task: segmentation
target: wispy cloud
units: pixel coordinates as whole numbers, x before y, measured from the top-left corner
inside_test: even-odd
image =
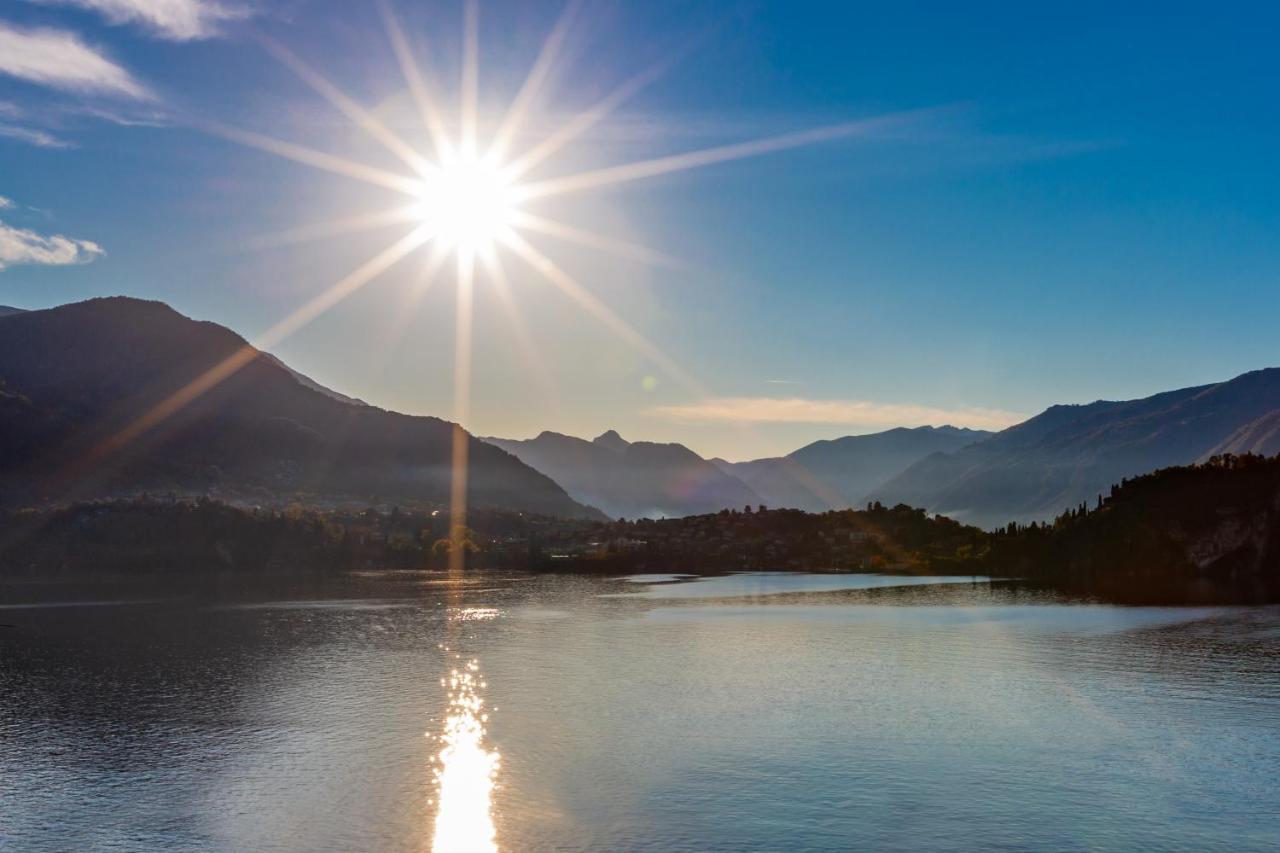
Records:
[[[652,410],[654,414],[674,420],[689,423],[733,422],[746,424],[759,423],[789,423],[836,424],[853,427],[881,427],[949,424],[984,429],[1002,429],[1024,420],[1025,415],[1002,410],[972,407],[947,408],[863,400],[818,400],[799,398],[744,397],[715,397],[691,404],[659,406]]]
[[[94,242],[66,237],[62,235],[42,235],[30,230],[17,228],[0,221],[0,270],[19,264],[50,265],[58,266],[89,263],[105,255],[105,250]]]
[[[73,148],[73,144],[52,134],[42,130],[6,123],[0,123],[0,138],[11,139],[44,148],[60,149]]]
[[[213,0],[28,0],[43,5],[73,6],[98,12],[112,24],[138,24],[161,38],[180,41],[208,38],[218,34],[223,24],[248,17],[251,12],[246,6]]]
[[[0,210],[12,209],[17,205],[12,200],[4,196],[0,196]]]
[[[82,42],[76,34],[67,31],[44,28],[27,30],[13,27],[0,21],[0,72],[34,83],[68,91],[120,96],[141,100],[150,100],[153,94],[125,69],[94,48]]]
[[[0,138],[15,140],[40,147],[51,148],[70,148],[72,144],[44,130],[27,126],[27,112],[11,101],[0,101]]]

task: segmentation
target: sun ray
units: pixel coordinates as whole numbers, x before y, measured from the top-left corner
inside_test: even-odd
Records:
[[[421,69],[410,48],[405,34],[388,1],[379,0],[378,6],[394,53],[403,75],[434,145],[437,158],[443,160],[450,158],[454,153],[445,124],[431,94]]]
[[[424,228],[419,227],[330,287],[276,323],[253,342],[240,348],[195,378],[98,445],[89,454],[92,459],[99,459],[117,451],[160,424],[238,372],[257,358],[258,354],[274,346],[343,300],[429,239]]]
[[[246,244],[249,248],[264,249],[309,242],[415,221],[418,217],[419,204],[411,204],[385,210],[324,222],[311,224],[251,239]]]
[[[752,141],[737,143],[595,170],[523,185],[520,192],[521,198],[527,200],[623,183],[704,166],[762,155],[836,139],[866,134],[901,120],[901,116],[885,116],[783,134]]]
[[[285,46],[267,36],[259,34],[257,39],[275,58],[291,70],[295,75],[364,131],[383,145],[419,175],[427,175],[436,167],[367,110],[340,90]]]
[[[460,147],[463,157],[474,158],[477,150],[477,133],[479,50],[479,9],[478,0],[464,0],[464,24],[461,85],[460,124]]]
[[[475,256],[471,250],[457,251],[457,268],[454,383],[454,413],[450,499],[450,529],[464,535],[467,515],[467,498],[469,455],[469,436],[464,427],[470,413],[471,367],[474,295],[473,291]],[[465,547],[457,541],[449,550],[449,568],[451,572],[460,572],[465,566]]]
[[[208,132],[247,146],[259,149],[308,166],[403,193],[416,198],[422,193],[422,181],[292,143],[279,140],[256,133],[205,121],[201,126]]]
[[[525,230],[537,232],[590,248],[610,253],[622,258],[662,267],[679,270],[689,270],[688,264],[680,260],[658,252],[641,245],[608,237],[541,216],[517,210],[512,216],[512,224]]]
[[[504,167],[513,182],[527,174],[541,163],[584,133],[661,76],[675,63],[670,59],[656,64],[625,82],[606,97],[584,112],[579,114],[558,130],[527,151],[512,160]]]
[[[265,349],[273,346],[301,329],[360,289],[370,281],[416,249],[434,238],[426,226],[419,226],[352,272],[275,324],[252,343],[257,349]]]
[[[484,156],[492,162],[505,162],[512,139],[518,131],[525,114],[545,86],[551,71],[559,57],[571,24],[581,7],[583,0],[570,0],[565,5],[555,26],[545,40],[539,55],[494,135]]]
[[[378,353],[374,360],[375,369],[382,370],[393,356],[410,324],[417,314],[418,309],[435,282],[438,273],[450,257],[450,248],[435,240],[432,251],[421,267],[417,276],[405,295],[403,302],[398,305],[392,322],[385,335],[382,335]]]
[[[277,239],[297,242],[416,218],[418,228],[276,324],[254,343],[267,348],[338,304],[366,282],[430,239],[437,249],[424,264],[382,343],[390,357],[445,260],[456,261],[451,469],[449,489],[450,536],[462,534],[467,520],[470,436],[465,427],[471,416],[477,273],[490,281],[526,363],[552,396],[555,388],[514,300],[501,251],[511,251],[613,335],[690,392],[703,397],[707,391],[675,358],[640,332],[520,233],[524,231],[651,264],[687,270],[687,265],[648,248],[524,210],[523,203],[875,132],[915,114],[903,113],[820,127],[568,174],[520,182],[667,71],[687,50],[633,77],[518,156],[507,159],[559,64],[567,37],[583,0],[567,0],[514,99],[499,120],[482,156],[479,147],[479,0],[463,0],[458,117],[446,122],[388,0],[378,0],[391,45],[439,158],[436,164],[291,52],[267,38],[263,42],[281,61],[350,120],[404,161],[417,175],[405,176],[250,132],[221,130],[230,139],[318,168],[408,194],[416,203],[403,207],[300,228]],[[116,437],[123,443],[146,431],[246,365],[257,351],[248,346],[184,387]],[[466,546],[459,540],[448,549],[451,573],[465,569]]]
[[[495,250],[481,253],[480,258],[487,277],[498,297],[498,301],[524,360],[547,401],[553,406],[560,397],[552,377],[534,342],[528,326],[520,315],[502,259]]]
[[[533,268],[595,318],[634,347],[687,389],[701,396],[706,393],[704,388],[686,371],[660,348],[631,326],[592,294],[559,266],[516,233],[512,232],[504,236],[503,243]]]

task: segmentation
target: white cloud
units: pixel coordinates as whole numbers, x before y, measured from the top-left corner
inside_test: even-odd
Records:
[[[207,38],[216,35],[222,23],[248,17],[249,11],[245,7],[215,0],[29,0],[46,5],[70,5],[98,12],[112,24],[138,23],[163,38],[179,41]]]
[[[0,195],[0,210],[7,209],[11,209],[15,207],[15,202],[8,198]]]
[[[44,130],[25,126],[26,112],[16,104],[9,101],[0,101],[0,138],[11,139],[46,148],[71,148],[72,144]],[[25,124],[17,124],[16,121],[23,121]]]
[[[4,123],[0,123],[0,137],[24,142],[38,147],[62,149],[74,147],[71,143],[42,130]]]
[[[0,72],[34,83],[71,91],[109,94],[144,100],[153,98],[151,93],[126,70],[80,40],[74,33],[46,28],[26,30],[0,23]]]
[[[657,406],[652,413],[674,420],[689,423],[731,422],[736,423],[789,423],[834,424],[856,427],[881,427],[935,425],[947,424],[984,429],[1002,429],[1024,420],[1026,415],[1000,410],[971,407],[949,408],[858,400],[816,400],[799,398],[741,397],[712,397],[695,404]]]
[[[57,266],[89,263],[105,255],[105,251],[97,244],[91,241],[69,238],[62,235],[41,235],[33,231],[14,227],[0,221],[0,270],[10,266],[21,264],[52,265]]]

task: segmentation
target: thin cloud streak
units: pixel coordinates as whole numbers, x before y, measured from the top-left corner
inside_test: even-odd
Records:
[[[248,7],[238,4],[230,4],[216,0],[27,0],[42,5],[74,6],[99,13],[111,24],[138,24],[160,38],[176,41],[185,41],[209,38],[219,34],[223,24],[248,17],[253,13]]]
[[[19,264],[57,266],[86,264],[106,255],[102,247],[91,241],[72,238],[57,234],[45,236],[30,230],[16,228],[0,221],[0,270]],[[7,206],[13,206],[11,201]]]
[[[910,404],[888,403],[864,400],[817,400],[800,398],[740,397],[712,397],[696,403],[658,406],[651,410],[653,414],[684,423],[736,423],[740,424],[785,423],[836,424],[854,427],[880,427],[934,425],[948,424],[974,428],[1000,430],[1026,419],[1026,415],[1002,410],[974,407],[944,408]]]
[[[44,28],[27,30],[0,23],[0,72],[36,84],[73,92],[115,95],[140,100],[151,100],[155,96],[125,69],[79,39],[77,35],[67,31]]]
[[[0,138],[9,139],[42,148],[57,149],[66,149],[76,147],[71,143],[42,130],[4,123],[0,123]]]

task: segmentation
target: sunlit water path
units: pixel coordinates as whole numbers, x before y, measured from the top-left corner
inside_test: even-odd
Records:
[[[473,660],[454,669],[441,683],[447,689],[449,705],[440,739],[441,748],[438,754],[436,815],[432,845],[433,853],[492,853],[497,850],[492,812],[492,795],[499,763],[499,753],[488,748],[485,739],[488,717],[482,696],[485,685],[482,679],[478,661]]]
[[[1126,608],[1068,602],[970,579],[902,586],[868,576],[800,575],[617,579],[489,575],[459,580],[421,572],[175,588],[139,583],[0,587],[8,628],[0,637],[0,849],[31,851],[263,851],[1036,849],[1271,850],[1280,847],[1274,780],[1280,776],[1280,611],[1275,608]]]

